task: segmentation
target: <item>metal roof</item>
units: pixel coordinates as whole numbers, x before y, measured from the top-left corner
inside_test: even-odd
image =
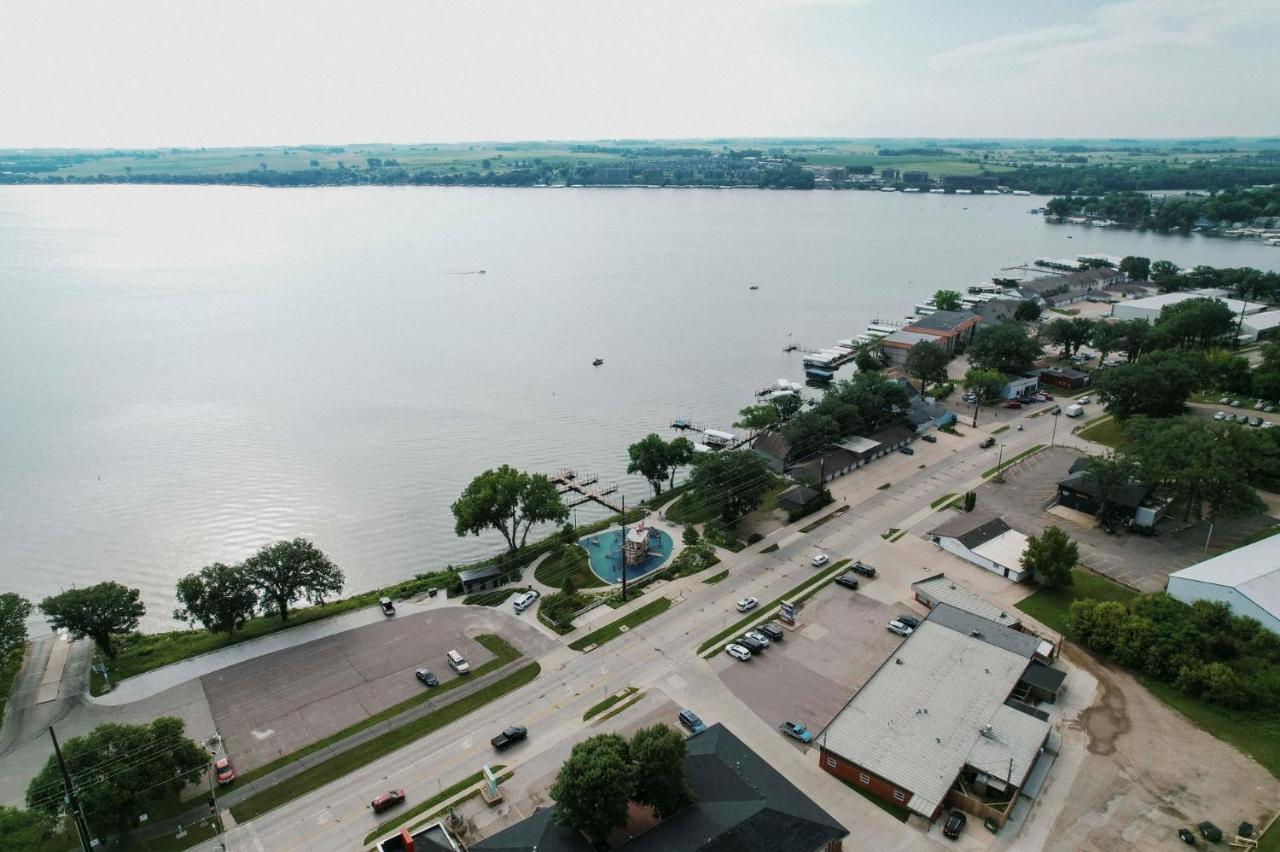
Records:
[[[1264,610],[1280,618],[1280,536],[1272,536],[1201,562],[1171,574],[1170,579],[1182,579],[1233,588]]]
[[[911,585],[912,590],[922,594],[934,602],[947,604],[970,613],[1008,627],[1015,627],[1021,623],[1020,619],[981,597],[968,588],[948,578],[943,574],[939,574]]]
[[[828,750],[911,792],[907,808],[931,818],[966,765],[1019,785],[1026,777],[1050,731],[1049,723],[1003,705],[1035,651],[1037,639],[940,603],[825,729],[817,740]]]
[[[982,511],[961,514],[929,531],[930,535],[941,537],[956,538],[967,548],[974,549],[998,537],[1011,529],[1003,519]]]
[[[947,332],[953,331],[963,325],[977,320],[977,315],[970,311],[949,311],[939,310],[913,321],[907,326],[907,330],[913,331],[920,329]]]

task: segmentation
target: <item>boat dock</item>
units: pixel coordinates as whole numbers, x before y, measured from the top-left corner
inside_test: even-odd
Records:
[[[621,502],[608,496],[617,493],[618,487],[616,482],[604,487],[590,488],[599,482],[598,475],[580,476],[572,469],[563,469],[549,477],[561,495],[573,493],[577,497],[564,504],[570,508],[590,502],[595,502],[619,514],[624,512]]]
[[[719,450],[734,450],[748,444],[761,434],[761,430],[751,430],[742,436],[736,434],[708,428],[687,418],[673,418],[671,422],[671,428],[683,431],[690,431],[700,433],[706,440],[704,451],[708,449]]]

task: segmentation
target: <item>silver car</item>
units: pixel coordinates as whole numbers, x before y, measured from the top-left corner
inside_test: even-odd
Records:
[[[744,635],[760,643],[765,647],[769,647],[770,640],[762,633],[757,630],[753,630],[751,631],[747,631]]]
[[[887,628],[889,631],[904,637],[908,637],[912,634],[913,629],[900,621],[896,619],[888,623]]]

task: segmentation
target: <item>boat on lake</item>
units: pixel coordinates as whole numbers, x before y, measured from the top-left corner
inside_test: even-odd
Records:
[[[602,358],[597,358],[593,360],[593,366],[599,366],[603,365],[604,361]]]

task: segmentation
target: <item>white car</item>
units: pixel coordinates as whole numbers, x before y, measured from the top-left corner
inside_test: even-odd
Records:
[[[911,627],[898,620],[893,620],[888,623],[887,628],[889,631],[904,637],[909,637],[913,631]]]
[[[823,567],[829,560],[829,556],[826,554],[817,554],[812,558],[811,563],[813,567]]]
[[[726,653],[732,657],[740,661],[749,661],[752,655],[750,651],[746,648],[740,645],[734,644],[728,644],[725,649]]]
[[[1087,404],[1091,402],[1091,397],[1087,395],[1080,397],[1076,400],[1079,405]]]
[[[771,641],[762,633],[756,630],[748,631],[743,635],[762,644],[763,646],[768,647]]]
[[[1226,413],[1222,411],[1217,411],[1214,416],[1214,420],[1218,421],[1222,421],[1226,419]]]
[[[740,612],[746,612],[755,608],[758,604],[758,599],[752,596],[748,596],[737,602],[737,610]]]

